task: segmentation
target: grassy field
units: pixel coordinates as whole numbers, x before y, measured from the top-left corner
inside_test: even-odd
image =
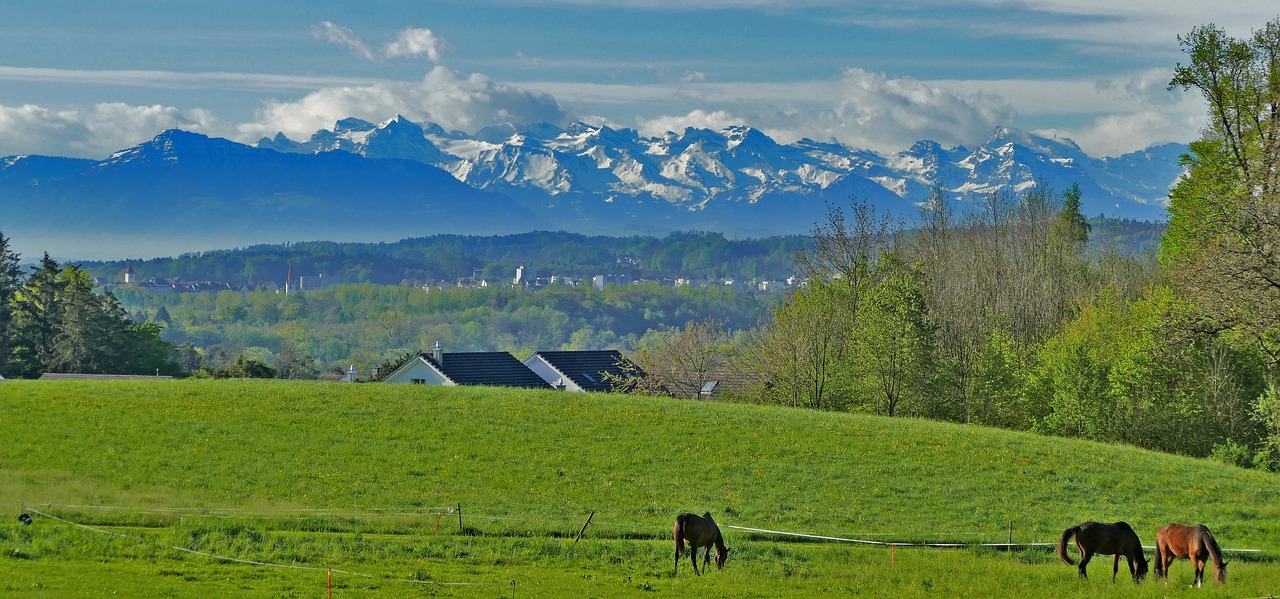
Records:
[[[96,597],[116,590],[129,597],[320,596],[333,569],[333,596],[558,597],[649,597],[691,593],[746,597],[856,595],[918,596],[1161,597],[1194,592],[1196,597],[1263,597],[1280,591],[1280,476],[1128,448],[924,421],[678,400],[498,390],[250,381],[182,381],[151,383],[5,381],[0,393],[0,596]],[[881,541],[987,543],[1015,542],[1054,542],[1064,529],[1086,519],[1130,522],[1149,546],[1159,525],[1172,521],[1207,523],[1225,547],[1262,551],[1234,555],[1228,587],[1189,591],[1190,564],[1176,563],[1169,583],[1110,583],[1110,558],[1094,560],[1088,581],[1045,550],[939,549],[871,546],[746,532],[732,526]],[[697,578],[683,560],[679,576],[672,576],[671,521],[681,512],[714,512],[734,550],[724,571]],[[29,527],[16,521],[24,506],[60,520],[38,515]]]

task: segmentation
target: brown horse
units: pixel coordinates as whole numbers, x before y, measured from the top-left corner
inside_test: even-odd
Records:
[[[1057,545],[1057,552],[1060,558],[1069,565],[1076,565],[1067,554],[1067,543],[1074,536],[1082,557],[1078,567],[1080,576],[1087,578],[1086,567],[1094,554],[1114,554],[1113,569],[1113,583],[1118,572],[1118,563],[1121,556],[1125,556],[1135,583],[1139,582],[1148,572],[1148,562],[1145,558],[1141,543],[1133,529],[1125,522],[1110,524],[1090,521],[1086,521],[1077,526],[1065,530]]]
[[[675,571],[678,575],[678,566],[684,546],[686,540],[690,546],[690,557],[695,573],[700,575],[698,570],[696,557],[699,548],[705,548],[704,557],[704,571],[710,562],[710,552],[713,545],[716,549],[716,562],[717,569],[722,569],[728,555],[729,550],[725,545],[722,535],[716,523],[709,512],[700,517],[689,513],[680,514],[677,518],[673,530],[675,546]]]
[[[1157,576],[1167,579],[1169,565],[1177,558],[1189,558],[1194,564],[1194,587],[1202,587],[1205,564],[1211,560],[1214,566],[1214,577],[1219,584],[1225,584],[1227,562],[1223,561],[1222,553],[1214,537],[1207,527],[1202,524],[1191,526],[1176,523],[1166,525],[1157,532],[1157,547],[1155,557],[1155,571]]]

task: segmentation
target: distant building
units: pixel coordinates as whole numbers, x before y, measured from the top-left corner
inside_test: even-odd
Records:
[[[603,290],[605,286],[610,284],[623,285],[631,285],[631,277],[628,275],[608,274],[610,275],[596,275],[592,277],[592,285],[598,290]]]
[[[346,277],[326,277],[322,274],[317,276],[302,276],[298,277],[298,290],[302,291],[323,289],[335,285],[346,284]]]
[[[517,287],[527,287],[533,285],[536,278],[535,273],[532,269],[528,269],[523,265],[516,268],[513,280],[513,285]]]

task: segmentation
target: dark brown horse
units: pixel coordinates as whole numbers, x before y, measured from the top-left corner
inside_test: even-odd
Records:
[[[1155,557],[1155,569],[1156,575],[1167,579],[1169,565],[1177,558],[1188,558],[1194,563],[1194,579],[1193,586],[1200,587],[1203,582],[1203,576],[1206,563],[1211,560],[1214,566],[1214,577],[1219,584],[1225,584],[1227,562],[1223,561],[1221,550],[1209,529],[1202,524],[1191,526],[1176,523],[1164,526],[1157,533],[1157,547]]]
[[[1086,567],[1094,554],[1114,554],[1113,571],[1113,583],[1118,572],[1118,563],[1121,556],[1125,556],[1135,583],[1140,581],[1148,571],[1148,562],[1145,558],[1141,543],[1133,529],[1125,522],[1110,524],[1091,521],[1086,521],[1077,526],[1065,530],[1057,545],[1057,552],[1060,558],[1069,565],[1076,565],[1067,554],[1067,543],[1074,535],[1076,544],[1082,555],[1078,568],[1081,577],[1087,578]]]
[[[719,528],[709,512],[700,517],[689,513],[680,514],[677,518],[673,530],[675,546],[675,571],[678,575],[678,565],[686,540],[690,546],[690,556],[695,573],[700,575],[697,566],[697,554],[699,548],[705,548],[704,557],[704,571],[710,562],[710,552],[713,545],[716,550],[716,562],[717,569],[722,569],[729,551],[725,544]]]

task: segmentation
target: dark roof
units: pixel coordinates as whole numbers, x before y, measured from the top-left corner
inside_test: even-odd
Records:
[[[631,362],[616,350],[595,350],[593,351],[541,351],[536,354],[584,390],[596,392],[608,392],[612,390],[612,383],[605,378],[606,373],[621,377],[632,375],[644,375],[637,366],[631,373],[625,372],[618,364]]]
[[[550,389],[549,384],[508,352],[456,352],[442,354],[442,364],[435,361],[430,354],[422,353],[421,357],[458,385],[477,385]]]

